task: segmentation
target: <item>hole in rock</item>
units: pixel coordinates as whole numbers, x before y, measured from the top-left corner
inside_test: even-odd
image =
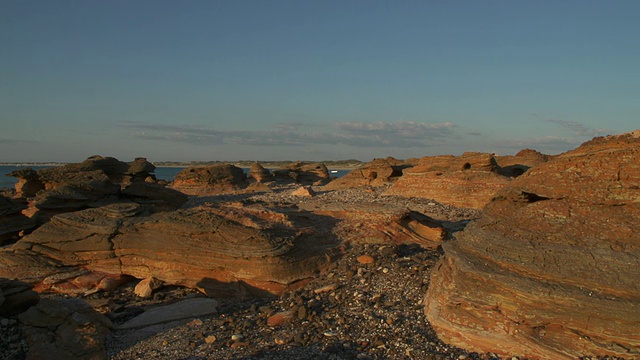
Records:
[[[550,198],[542,196],[532,193],[522,191],[522,196],[528,203],[532,203],[549,199]]]
[[[465,163],[463,166],[463,170],[467,170],[471,169],[471,164],[469,163]]]

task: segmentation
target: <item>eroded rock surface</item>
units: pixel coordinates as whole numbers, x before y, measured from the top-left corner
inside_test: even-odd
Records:
[[[155,210],[169,210],[177,208],[187,200],[186,195],[174,190],[166,188],[156,183],[152,173],[156,167],[142,158],[138,158],[130,163],[123,162],[111,157],[93,156],[83,162],[56,167],[42,169],[36,172],[30,169],[22,169],[9,174],[19,179],[16,189],[16,197],[29,199],[29,207],[22,212],[40,224],[47,222],[53,215],[99,206],[106,203],[115,202],[125,199],[154,206]]]
[[[218,164],[216,165],[188,167],[176,174],[172,186],[172,188],[190,195],[212,195],[239,190],[247,187],[247,177],[243,170],[235,165],[227,164]]]
[[[4,196],[0,196],[0,246],[6,241],[15,240],[19,238],[21,232],[32,229],[36,226],[36,221],[22,214],[22,212],[26,207],[25,205],[19,204],[12,200]]]
[[[294,182],[306,185],[319,185],[328,183],[330,180],[330,176],[327,167],[322,163],[314,163],[296,162],[273,171],[273,175],[275,179],[281,182]]]
[[[326,189],[334,190],[341,189],[345,189],[357,187],[365,187],[369,186],[376,187],[387,185],[399,178],[403,174],[403,170],[412,166],[402,161],[391,157],[375,159],[362,167],[351,171],[347,174],[339,178],[332,181],[326,185]]]
[[[519,354],[534,358],[575,358],[587,355],[605,355],[635,358],[640,356],[640,282],[640,224],[637,220],[640,216],[640,131],[628,134],[594,139],[575,149],[531,169],[500,191],[485,209],[482,216],[467,227],[458,239],[444,244],[445,255],[431,276],[431,283],[425,300],[427,317],[442,339],[452,344],[475,351],[490,351],[506,355]]]
[[[498,170],[500,174],[511,177],[518,177],[527,171],[531,168],[546,162],[553,158],[553,156],[544,154],[532,149],[523,149],[513,156],[495,156],[496,161],[500,168]]]
[[[23,328],[23,334],[28,346],[27,359],[106,359],[105,340],[113,326],[110,320],[97,312],[87,303],[78,299],[44,299],[18,316]]]
[[[484,153],[466,153],[461,156],[446,155],[442,156],[430,156],[422,158],[416,166],[403,171],[403,175],[387,190],[386,195],[400,195],[408,197],[416,197],[432,199],[445,204],[468,208],[481,209],[493,198],[497,191],[509,183],[511,179],[498,173],[498,166],[492,154]]]
[[[206,294],[218,296],[241,296],[270,293],[278,294],[313,276],[339,253],[337,238],[331,234],[331,219],[316,217],[312,219],[296,213],[289,215],[263,208],[223,207],[206,206],[150,215],[137,203],[116,204],[59,215],[8,249],[0,249],[0,276],[14,276],[37,285],[39,289],[70,293],[91,291],[92,280],[94,289],[102,289],[122,275],[129,275],[139,278],[155,277],[165,283],[181,285],[199,289]]]

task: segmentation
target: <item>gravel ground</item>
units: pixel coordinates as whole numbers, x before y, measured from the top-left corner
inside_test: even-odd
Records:
[[[440,256],[439,252],[425,250],[417,246],[403,245],[398,246],[360,245],[354,247],[324,276],[301,289],[279,298],[242,300],[221,300],[218,314],[181,324],[131,344],[129,339],[138,337],[134,331],[114,331],[108,342],[109,358],[115,359],[389,359],[499,359],[491,354],[476,354],[446,345],[440,342],[424,316],[422,302],[428,283],[428,273]],[[267,321],[272,314],[290,310],[291,318],[280,326],[268,326]],[[363,264],[357,259],[365,254],[375,260],[371,263]],[[129,306],[137,306],[133,298]]]

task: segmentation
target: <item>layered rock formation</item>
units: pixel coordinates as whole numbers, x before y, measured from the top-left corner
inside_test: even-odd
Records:
[[[626,135],[597,138],[532,169],[501,190],[485,209],[481,218],[471,223],[458,239],[444,244],[445,255],[431,276],[431,283],[425,299],[427,317],[442,340],[478,352],[489,351],[506,355],[518,354],[533,358],[568,359],[587,355],[640,357],[640,282],[640,204],[640,130]]]
[[[306,185],[322,185],[328,183],[331,179],[327,167],[321,163],[314,163],[296,162],[273,171],[273,175],[275,179],[281,182],[294,182]]]
[[[551,160],[552,156],[544,154],[532,149],[523,149],[513,156],[495,156],[495,159],[500,168],[498,170],[500,174],[511,177],[517,177],[521,175],[531,168]]]
[[[111,157],[93,156],[81,163],[43,169],[36,172],[30,169],[22,169],[9,174],[19,179],[16,189],[17,197],[29,199],[29,208],[23,212],[40,223],[46,222],[54,215],[62,213],[84,209],[105,203],[118,201],[123,198],[145,204],[151,205],[158,210],[174,209],[182,205],[188,198],[184,195],[177,191],[169,189],[155,183],[155,177],[151,174],[156,167],[141,157],[130,163],[123,162]]]
[[[34,284],[38,284],[38,288],[65,292],[90,291],[87,280],[94,279],[94,288],[104,287],[103,280],[117,281],[112,275],[129,275],[139,278],[154,277],[167,284],[177,284],[199,289],[206,294],[218,296],[239,296],[268,293],[279,294],[311,278],[339,254],[337,237],[333,236],[327,219],[306,217],[302,214],[284,214],[263,208],[225,207],[201,207],[148,215],[140,205],[134,203],[116,204],[59,215],[8,249],[0,250],[0,276],[13,276]]]
[[[247,186],[247,177],[242,169],[236,166],[228,164],[220,164],[216,165],[188,167],[178,173],[175,177],[172,186],[172,188],[190,195],[213,195],[240,190]]]
[[[249,177],[257,182],[261,183],[268,182],[273,180],[273,174],[267,169],[257,162],[256,162],[251,165],[249,172]]]
[[[400,160],[390,157],[383,159],[375,159],[358,169],[353,170],[342,177],[334,180],[327,184],[325,188],[329,190],[345,189],[349,188],[370,186],[377,187],[390,184],[403,174],[403,170],[411,166]]]
[[[386,195],[398,195],[431,199],[435,200],[441,203],[452,205],[459,207],[481,209],[490,201],[498,190],[509,183],[510,179],[498,173],[498,166],[492,154],[484,153],[465,153],[461,156],[431,156],[422,158],[417,165],[409,169],[405,169],[402,176],[387,190]]]

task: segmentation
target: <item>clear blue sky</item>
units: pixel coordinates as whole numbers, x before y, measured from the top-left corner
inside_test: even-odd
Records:
[[[303,1],[183,1],[1,0],[0,5],[0,161],[80,161],[96,153],[129,161],[141,155],[151,160],[324,160],[354,158],[365,160],[389,156],[401,158],[479,151],[512,154],[525,147],[548,153],[564,152],[597,135],[625,132],[640,128],[640,1],[426,1]]]

